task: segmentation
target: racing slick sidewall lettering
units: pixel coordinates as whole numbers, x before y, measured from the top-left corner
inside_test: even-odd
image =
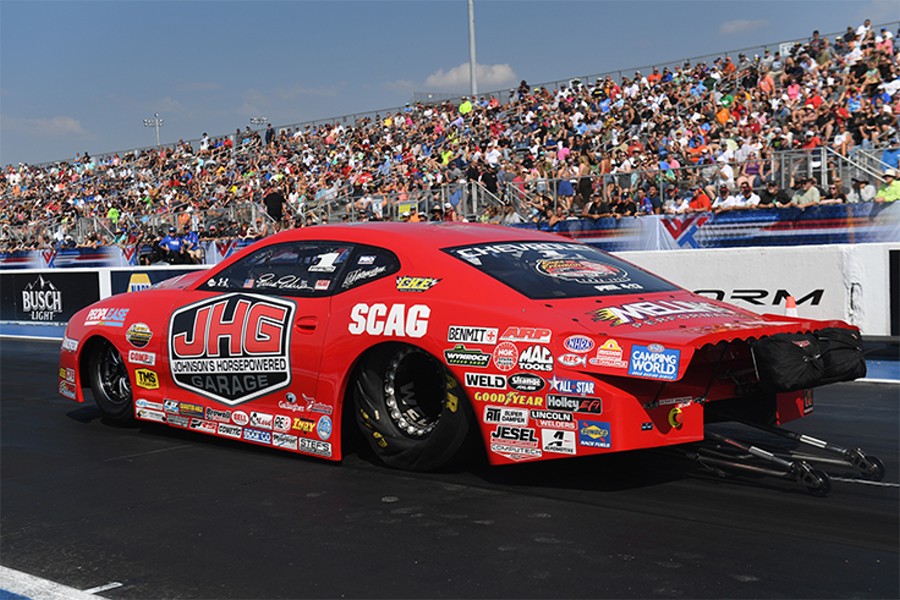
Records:
[[[168,343],[171,376],[177,386],[230,406],[234,406],[288,386],[291,381],[290,340],[295,306],[291,301],[273,297],[266,297],[243,293],[236,293],[213,297],[181,308],[173,313],[170,321]]]

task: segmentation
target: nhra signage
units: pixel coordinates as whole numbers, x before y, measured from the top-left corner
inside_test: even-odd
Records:
[[[178,386],[232,407],[289,385],[291,378],[290,355],[290,341],[295,304],[279,298],[237,293],[215,297],[186,306],[173,313],[170,323],[168,343],[171,375]]]
[[[0,275],[0,320],[5,321],[44,323],[66,323],[79,309],[100,299],[97,273],[69,273],[59,272],[27,273],[17,272]]]

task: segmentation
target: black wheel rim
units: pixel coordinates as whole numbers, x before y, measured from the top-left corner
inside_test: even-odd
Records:
[[[112,346],[106,346],[101,352],[97,367],[97,380],[106,399],[114,406],[119,406],[130,404],[132,395],[130,382],[125,364],[117,351]]]
[[[416,439],[423,439],[431,433],[438,423],[444,408],[447,387],[446,376],[440,365],[425,353],[415,349],[405,349],[394,355],[389,364],[384,379],[385,401],[390,419],[400,431],[409,437]]]

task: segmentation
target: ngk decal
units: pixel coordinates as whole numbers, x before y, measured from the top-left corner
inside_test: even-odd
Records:
[[[496,346],[493,352],[493,361],[495,366],[498,370],[506,372],[512,370],[516,366],[519,356],[519,352],[515,345],[509,342],[502,342]]]
[[[175,383],[179,386],[228,405],[234,406],[286,386],[291,382],[290,357],[290,339],[295,305],[283,299],[236,293],[205,300],[179,309],[171,317],[169,331],[170,370]]]
[[[407,308],[405,304],[394,304],[389,307],[382,303],[369,304],[359,303],[352,308],[348,330],[353,335],[367,334],[377,336],[390,336],[420,338],[427,333],[430,309],[427,305],[416,304]]]

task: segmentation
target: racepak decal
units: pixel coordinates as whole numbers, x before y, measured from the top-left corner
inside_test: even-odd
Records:
[[[183,307],[174,312],[170,320],[169,337],[170,368],[173,379],[178,386],[231,406],[245,402],[289,385],[291,380],[290,357],[290,339],[295,306],[292,302],[272,297],[264,297],[243,293],[235,293],[212,298]]]

